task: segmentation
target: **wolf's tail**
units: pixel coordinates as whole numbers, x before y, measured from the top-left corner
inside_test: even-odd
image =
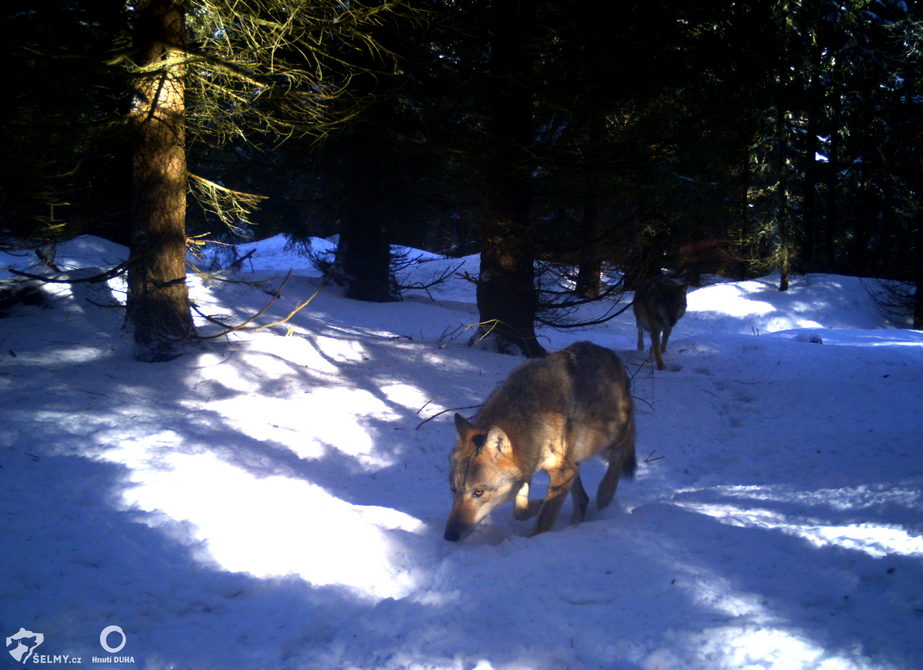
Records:
[[[622,462],[622,471],[624,476],[630,479],[634,477],[637,467],[637,461],[634,449],[632,449],[630,455]]]
[[[622,471],[625,476],[629,478],[633,478],[637,468],[637,462],[635,445],[636,441],[636,431],[634,405],[631,394],[631,385],[630,380],[626,374],[624,391],[628,405],[627,417],[619,441],[622,448],[626,453],[622,463]]]

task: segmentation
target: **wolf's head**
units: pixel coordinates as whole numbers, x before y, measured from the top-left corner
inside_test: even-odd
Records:
[[[486,431],[480,431],[461,415],[455,414],[455,423],[458,434],[457,442],[450,458],[450,486],[453,497],[452,509],[446,525],[444,536],[446,540],[457,541],[468,535],[493,509],[514,497],[522,484],[522,477],[513,455],[511,443],[506,433],[498,427],[492,426]]]
[[[661,305],[665,312],[666,319],[672,326],[685,314],[687,307],[687,293],[690,285],[687,279],[681,282],[665,279],[658,284]]]

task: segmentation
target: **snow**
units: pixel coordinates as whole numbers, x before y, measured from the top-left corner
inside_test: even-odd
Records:
[[[566,508],[556,529],[536,538],[503,507],[461,544],[441,539],[450,504],[446,474],[454,432],[451,408],[474,406],[520,361],[464,346],[477,315],[473,285],[462,275],[477,272],[477,258],[447,259],[422,254],[401,273],[406,286],[452,271],[446,285],[410,292],[402,303],[380,305],[349,301],[328,286],[288,323],[210,340],[173,362],[135,362],[121,324],[124,283],[48,285],[49,307],[19,306],[0,322],[0,630],[10,650],[29,640],[33,661],[53,665],[78,656],[84,666],[165,669],[453,668],[466,669],[606,668],[640,670],[751,668],[908,669],[921,667],[923,640],[923,334],[883,317],[871,297],[875,282],[833,275],[796,276],[788,293],[775,291],[775,278],[716,284],[689,292],[689,311],[674,331],[665,372],[652,371],[645,353],[634,351],[635,331],[630,312],[589,331],[540,333],[551,350],[585,338],[617,350],[632,374],[638,417],[639,475],[620,486],[617,504],[573,527]],[[240,255],[254,251],[238,272],[221,277],[190,275],[190,292],[202,312],[237,324],[263,307],[290,268],[292,277],[261,323],[283,318],[321,286],[317,271],[281,237],[241,246]],[[61,245],[56,256],[63,269],[110,266],[126,258],[125,248],[85,236]],[[106,626],[119,626],[127,644],[115,655],[104,650],[98,637]],[[0,267],[30,268],[31,257],[0,256]],[[586,485],[595,487],[603,465],[584,464]],[[312,240],[315,251],[329,250],[330,242]],[[219,328],[198,320],[203,335]]]

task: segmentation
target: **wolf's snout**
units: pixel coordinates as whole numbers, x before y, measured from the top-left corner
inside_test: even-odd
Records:
[[[446,525],[444,533],[444,539],[451,542],[457,542],[469,534],[473,530],[473,526],[467,524],[453,518],[450,518]]]

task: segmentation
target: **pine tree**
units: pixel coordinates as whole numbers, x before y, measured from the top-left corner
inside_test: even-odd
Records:
[[[0,13],[0,51],[5,66],[0,74],[6,94],[0,113],[0,144],[4,149],[4,159],[0,167],[0,245],[14,247],[50,244],[83,231],[98,231],[100,221],[110,221],[113,198],[102,199],[108,209],[96,212],[91,201],[100,184],[107,181],[93,166],[95,157],[112,148],[108,138],[120,120],[117,97],[111,93],[121,82],[121,77],[103,64],[111,52],[114,39],[124,34],[126,17],[121,0],[103,0],[93,3],[70,2],[36,3],[25,0],[8,0]]]
[[[136,7],[134,46],[138,67],[146,76],[137,78],[133,106],[129,116],[134,136],[132,229],[128,279],[127,318],[132,325],[140,359],[155,361],[175,356],[175,343],[189,339],[194,330],[185,280],[186,157],[185,134],[185,15],[181,0],[139,0]]]
[[[486,211],[481,230],[481,262],[477,293],[480,322],[477,338],[496,350],[510,353],[517,350],[528,357],[542,356],[544,352],[535,335],[534,322],[537,305],[535,285],[531,211],[531,173],[533,166],[529,151],[532,141],[532,32],[535,10],[534,0],[499,0],[492,6],[491,19],[492,34],[488,99],[486,178]]]
[[[331,101],[345,97],[351,68],[343,56],[344,42],[363,51],[378,49],[366,30],[401,3],[347,4],[319,0],[293,6],[277,0],[202,0],[190,3],[179,0],[139,0],[135,6],[134,45],[120,60],[134,79],[134,104],[129,116],[133,130],[134,164],[133,232],[128,274],[129,292],[127,313],[142,360],[161,360],[175,355],[177,345],[195,335],[185,281],[185,204],[187,179],[186,154],[188,141],[220,144],[231,139],[281,139],[297,135],[324,133],[336,119]],[[204,188],[198,194],[217,198],[206,205],[219,212],[229,204],[240,206],[240,195],[226,189]]]

